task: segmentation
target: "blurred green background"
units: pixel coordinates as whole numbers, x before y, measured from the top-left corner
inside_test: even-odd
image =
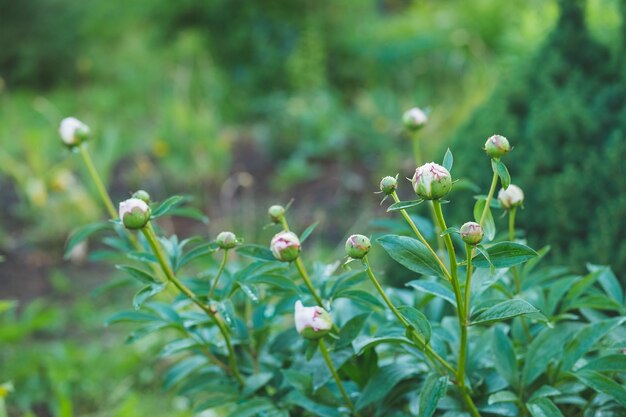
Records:
[[[519,219],[533,246],[553,245],[552,260],[581,270],[585,262],[611,264],[617,272],[626,268],[626,86],[624,2],[619,0],[385,0],[147,1],[0,0],[0,257],[0,300],[16,300],[0,306],[0,384],[11,380],[15,389],[5,398],[10,415],[81,416],[189,415],[184,399],[171,396],[159,386],[160,365],[154,354],[158,339],[124,346],[126,329],[102,325],[111,312],[131,304],[124,290],[100,291],[114,276],[111,265],[92,263],[77,251],[69,262],[62,259],[63,245],[71,229],[106,216],[78,157],[62,147],[56,131],[61,118],[72,115],[88,123],[94,135],[89,148],[116,201],[143,187],[158,200],[175,193],[194,195],[194,203],[212,218],[209,227],[180,221],[168,227],[183,236],[196,232],[210,237],[229,227],[250,241],[268,237],[261,231],[269,204],[295,199],[292,222],[299,230],[316,220],[322,221],[313,241],[328,252],[338,245],[349,230],[366,230],[368,221],[382,212],[373,193],[382,175],[412,175],[411,144],[401,125],[401,112],[416,105],[430,110],[430,123],[421,133],[426,159],[439,161],[448,145],[455,152],[455,175],[468,178],[486,189],[490,177],[489,162],[480,150],[487,136],[497,133],[507,136],[516,148],[506,160],[514,181],[526,191],[528,209]],[[472,194],[458,192],[449,210],[456,224],[467,220],[472,206]],[[410,199],[410,187],[404,182],[401,194]]]

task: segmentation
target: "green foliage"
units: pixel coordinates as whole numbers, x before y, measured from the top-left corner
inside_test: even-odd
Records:
[[[611,52],[591,34],[585,21],[584,6],[592,1],[560,1],[561,16],[554,30],[538,51],[511,71],[489,99],[478,109],[457,133],[453,141],[458,152],[465,156],[457,165],[471,180],[485,187],[488,181],[475,167],[488,165],[488,160],[478,147],[493,132],[507,136],[514,147],[513,151],[503,158],[514,177],[513,182],[523,188],[526,194],[525,206],[543,208],[536,211],[517,211],[532,243],[549,241],[552,246],[554,261],[568,263],[582,270],[584,260],[590,257],[619,270],[626,268],[626,244],[622,231],[626,229],[626,182],[623,168],[626,157],[625,122],[626,100],[624,55],[622,49]],[[605,1],[606,15],[617,12]],[[455,210],[455,216],[460,220],[460,210]],[[613,40],[612,45],[620,44],[620,40]]]

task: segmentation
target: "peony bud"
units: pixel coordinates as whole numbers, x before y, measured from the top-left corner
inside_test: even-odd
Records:
[[[487,154],[492,158],[499,158],[510,151],[511,149],[510,145],[506,137],[499,135],[493,135],[487,139],[484,149]]]
[[[132,194],[132,198],[134,198],[139,199],[143,201],[147,204],[150,204],[151,201],[149,193],[144,190],[139,190]]]
[[[125,201],[124,201],[119,204],[119,216],[126,228],[131,229],[141,229],[147,224],[150,219],[151,212],[149,207],[143,200],[136,198],[131,198]]]
[[[237,245],[237,239],[235,234],[229,231],[225,231],[218,234],[216,240],[217,245],[224,250],[234,249]]]
[[[522,205],[524,200],[524,194],[521,188],[515,185],[510,184],[507,189],[500,189],[498,196],[498,201],[503,209],[508,210]]]
[[[323,308],[318,306],[310,307],[304,307],[301,301],[299,299],[295,305],[294,317],[295,325],[297,332],[305,338],[310,339],[318,339],[328,334],[332,327],[332,320],[329,313]]]
[[[73,117],[69,117],[62,120],[60,124],[59,131],[62,140],[67,147],[74,147],[79,145],[83,142],[87,140],[90,132],[89,127],[79,120]]]
[[[389,195],[393,193],[397,188],[397,178],[390,176],[386,176],[381,180],[380,185],[380,189],[385,195]]]
[[[279,205],[273,205],[268,209],[268,213],[270,218],[273,223],[280,223],[282,218],[283,218],[285,211],[284,207]]]
[[[361,259],[366,256],[371,248],[371,241],[365,236],[356,234],[349,237],[346,242],[345,246],[345,250],[348,256],[355,259]]]
[[[481,242],[484,234],[483,229],[481,225],[475,222],[467,222],[463,224],[460,230],[460,234],[464,242],[470,245],[475,245]]]
[[[270,248],[275,258],[284,262],[291,262],[298,258],[301,248],[298,236],[292,232],[288,231],[281,231],[272,238]]]
[[[432,162],[423,165],[417,168],[412,181],[413,187],[416,194],[420,197],[426,200],[434,200],[439,199],[448,194],[452,187],[452,181],[451,176],[448,170],[442,166]]]
[[[407,111],[403,115],[403,121],[405,128],[411,131],[416,131],[423,127],[427,122],[428,118],[424,111],[419,108],[415,107]]]

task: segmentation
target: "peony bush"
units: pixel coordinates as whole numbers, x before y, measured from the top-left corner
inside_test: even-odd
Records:
[[[487,194],[478,196],[462,226],[447,225],[444,207],[457,179],[452,173],[454,157],[449,149],[440,164],[420,162],[420,129],[429,119],[421,109],[411,109],[403,119],[412,136],[417,167],[409,182],[401,184],[397,175],[382,178],[378,191],[392,201],[386,211],[408,223],[411,235],[385,234],[371,241],[368,229],[349,237],[345,243],[346,261],[307,258],[306,240],[314,231],[314,225],[299,233],[290,229],[288,221],[289,207],[274,205],[267,211],[276,233],[270,242],[250,243],[226,230],[210,242],[196,237],[165,236],[158,223],[162,217],[173,215],[200,216],[177,195],[155,204],[144,190],[137,191],[116,210],[92,164],[88,151],[89,128],[74,118],[63,120],[60,131],[64,144],[83,157],[111,220],[77,229],[69,238],[66,251],[98,232],[107,248],[107,257],[136,282],[138,289],[129,299],[130,309],[113,315],[107,323],[131,322],[136,326],[128,340],[135,341],[154,333],[163,333],[166,340],[160,356],[169,367],[163,375],[164,386],[188,398],[196,413],[211,409],[224,416],[362,416],[422,417],[537,416],[626,416],[626,340],[624,292],[610,267],[589,264],[586,276],[573,275],[567,268],[541,266],[549,246],[536,250],[527,246],[516,229],[515,214],[523,206],[524,192],[513,183],[503,159],[513,150],[505,136],[493,135],[485,141],[485,171],[493,177]],[[383,253],[414,275],[402,288],[387,287],[378,277],[382,268],[369,258],[375,252]],[[422,203],[429,207],[438,234],[429,242],[409,212]],[[497,232],[493,218],[498,213],[509,217],[509,230]],[[411,185],[417,199],[402,202],[396,190]],[[219,266],[206,269],[206,257],[220,256]]]

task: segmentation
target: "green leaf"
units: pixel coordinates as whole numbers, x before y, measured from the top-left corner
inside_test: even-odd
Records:
[[[622,289],[620,285],[619,281],[609,266],[600,266],[589,264],[587,264],[587,268],[588,268],[590,272],[595,272],[596,270],[600,270],[600,276],[597,278],[600,284],[607,294],[621,305],[624,301],[624,297]]]
[[[335,407],[326,406],[318,403],[306,397],[302,392],[298,391],[291,391],[285,400],[286,403],[295,405],[309,411],[312,415],[322,417],[341,417],[342,413]]]
[[[339,333],[339,339],[335,345],[335,349],[339,349],[344,347],[350,345],[359,334],[370,315],[370,313],[364,313],[351,318],[350,320],[343,325]]]
[[[531,401],[526,404],[529,412],[531,413],[532,417],[563,417],[563,415],[555,404],[547,398],[543,397],[535,400]]]
[[[362,336],[354,340],[352,344],[354,351],[359,355],[365,350],[376,346],[380,344],[388,343],[389,344],[402,344],[413,345],[413,343],[408,339],[404,337],[394,337],[390,336],[384,337],[376,337]]]
[[[304,230],[300,237],[300,242],[302,243],[308,238],[318,225],[319,223],[319,221],[312,224]]]
[[[161,203],[155,207],[152,211],[151,218],[156,218],[161,217],[169,213],[172,209],[186,200],[186,198],[181,196],[172,196]]]
[[[160,282],[154,278],[151,274],[143,270],[133,266],[125,265],[116,265],[116,268],[120,270],[128,273],[134,278],[143,284],[157,284]]]
[[[141,312],[133,311],[123,311],[125,312],[120,312],[113,315],[106,320],[106,325],[122,322],[142,322],[159,321],[159,318],[153,315]]]
[[[590,370],[600,372],[615,372],[626,373],[626,355],[622,354],[617,354],[615,355],[609,355],[600,357],[592,360],[588,363],[581,369],[585,370]]]
[[[444,156],[442,165],[450,172],[451,172],[453,165],[453,159],[454,161],[453,155],[450,149],[448,148]]]
[[[369,381],[363,390],[355,406],[358,411],[371,404],[382,400],[400,381],[418,373],[418,368],[404,364],[391,364],[379,368]]]
[[[268,285],[280,290],[296,294],[300,294],[300,290],[293,280],[286,277],[282,275],[274,274],[262,274],[260,275],[253,275],[246,279],[246,283],[253,284],[263,284]]]
[[[423,199],[419,199],[417,200],[405,201],[401,201],[393,204],[388,207],[387,212],[399,211],[402,210],[414,207],[420,204],[424,201]]]
[[[511,182],[510,175],[506,166],[501,160],[496,160],[492,159],[491,161],[493,170],[500,178],[503,189],[507,189]]]
[[[491,323],[508,319],[521,315],[540,312],[537,309],[527,302],[521,299],[511,299],[499,303],[482,312],[472,321],[471,325],[484,324]]]
[[[494,239],[496,232],[495,222],[490,208],[488,208],[486,217],[483,226],[484,234],[488,241],[490,241]],[[479,223],[487,200],[478,199],[475,204],[473,212],[475,221]]]
[[[415,272],[430,276],[445,277],[437,261],[424,244],[415,239],[409,237],[394,235],[386,235],[381,237],[377,240],[392,259],[399,263],[408,269]]]
[[[481,252],[472,259],[473,266],[481,268],[488,268],[492,265],[496,268],[504,268],[514,266],[522,263],[537,256],[537,252],[525,245],[518,243],[506,241],[508,242],[500,242],[489,246],[486,250],[489,255],[490,263]]]
[[[597,391],[605,394],[611,397],[625,408],[626,406],[626,389],[622,386],[610,378],[597,372],[589,370],[581,370],[573,374],[576,378],[586,385]]]
[[[254,417],[267,412],[272,411],[277,409],[270,400],[263,398],[254,398],[246,402],[237,406],[229,415],[229,417]]]
[[[523,386],[528,386],[545,371],[549,362],[562,354],[563,344],[575,330],[575,326],[571,325],[561,325],[553,328],[547,327],[542,330],[533,340],[530,344],[527,351],[524,369],[522,375]]]
[[[246,378],[244,388],[242,395],[244,396],[248,396],[254,393],[266,385],[272,379],[273,375],[271,372],[260,372],[252,375]]]
[[[448,380],[448,376],[440,376],[437,374],[430,374],[427,378],[422,387],[419,397],[419,410],[418,417],[431,417],[434,413],[440,400],[445,396],[447,390]]]
[[[208,362],[206,357],[200,356],[192,356],[182,360],[173,366],[165,373],[163,385],[166,389],[170,388],[182,380],[187,376],[198,369],[200,367]]]
[[[497,403],[506,402],[517,402],[518,398],[516,394],[510,391],[500,391],[498,392],[490,395],[488,399],[488,403],[489,405]]]
[[[568,343],[564,347],[564,355],[561,367],[562,372],[569,371],[580,358],[586,353],[600,340],[608,333],[615,328],[619,326],[626,321],[626,317],[618,317],[589,324],[580,329]]]
[[[144,287],[137,292],[133,298],[133,306],[136,310],[140,309],[144,302],[148,300],[151,297],[161,292],[166,287],[166,283],[161,283],[157,284],[151,284]]]
[[[268,261],[276,261],[276,259],[273,255],[270,249],[265,246],[254,244],[247,244],[239,247],[235,250],[240,254],[252,258]]]
[[[443,231],[440,235],[442,237],[449,234],[454,233],[460,233],[460,230],[456,227],[448,227],[447,229]]]
[[[423,313],[414,308],[410,306],[399,306],[398,310],[405,319],[417,332],[422,338],[427,345],[430,340],[431,336],[431,324]]]
[[[456,308],[456,303],[455,296],[451,289],[438,282],[432,281],[418,280],[414,280],[407,283],[406,286],[412,287],[421,292],[431,294],[441,298],[447,301],[451,304]]]
[[[510,340],[500,327],[494,327],[491,342],[491,348],[494,360],[495,367],[499,374],[508,382],[511,387],[515,388],[519,388],[519,371],[515,353],[512,342]]]
[[[68,259],[73,248],[80,243],[86,239],[90,236],[102,230],[111,229],[112,227],[110,222],[104,222],[91,224],[86,225],[74,230],[70,235],[67,241],[64,256],[65,259]]]
[[[377,298],[370,293],[362,290],[345,290],[335,294],[335,299],[342,298],[347,298],[357,302],[360,302],[370,306],[378,307],[382,307],[383,305]]]

